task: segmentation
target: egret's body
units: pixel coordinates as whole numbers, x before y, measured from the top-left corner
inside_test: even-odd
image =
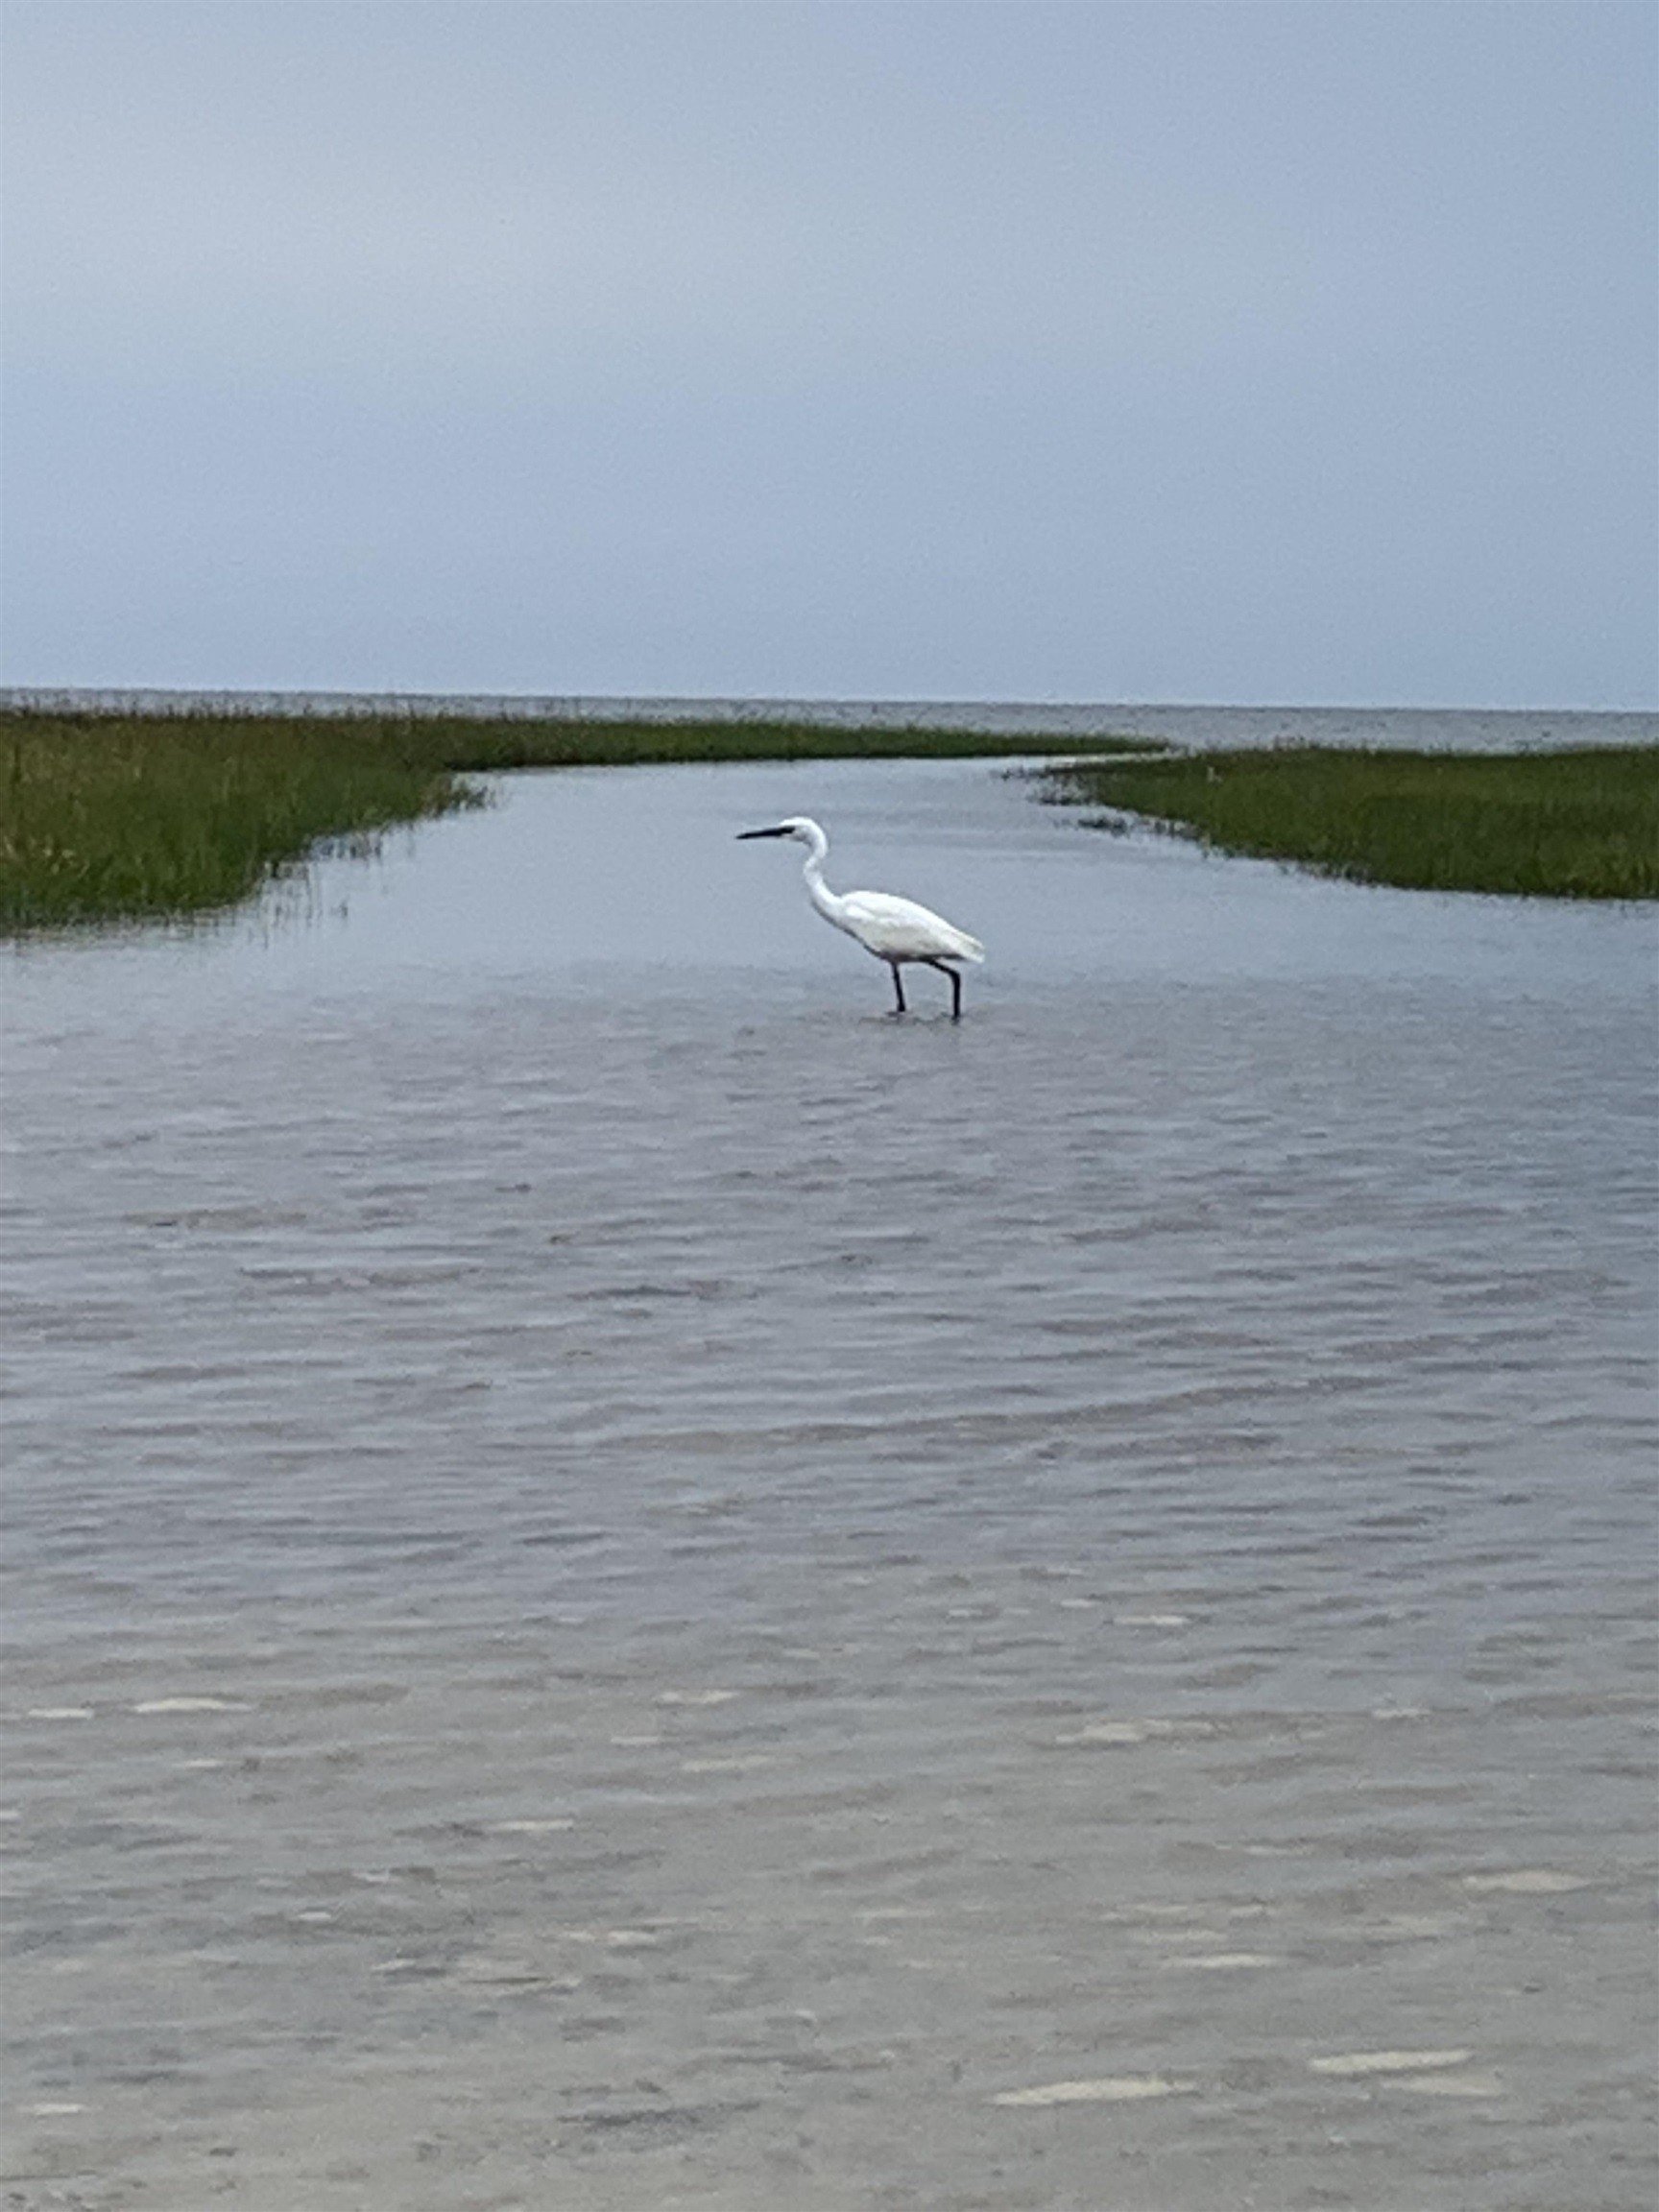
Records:
[[[900,970],[903,964],[927,965],[947,974],[952,987],[952,1020],[960,1018],[961,985],[958,962],[981,963],[985,951],[978,941],[920,903],[893,895],[867,890],[836,894],[825,883],[821,867],[830,846],[824,830],[809,818],[792,817],[774,828],[739,833],[742,838],[788,838],[808,847],[803,873],[809,899],[819,914],[890,966],[899,1014],[907,1011]]]

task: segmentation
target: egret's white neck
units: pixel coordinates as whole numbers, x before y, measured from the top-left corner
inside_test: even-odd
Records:
[[[803,875],[809,899],[816,909],[829,920],[839,922],[842,901],[827,886],[822,874],[822,863],[829,851],[828,839],[816,824],[808,823],[803,833],[808,845],[808,853],[803,866]]]

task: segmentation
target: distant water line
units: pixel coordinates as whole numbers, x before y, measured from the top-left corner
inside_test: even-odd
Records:
[[[180,713],[317,716],[452,715],[511,720],[801,722],[830,728],[949,728],[1046,739],[1123,734],[1194,747],[1294,744],[1495,752],[1563,746],[1659,744],[1659,714],[1572,709],[1487,709],[1356,707],[1284,707],[1115,702],[906,701],[253,689],[182,689],[160,687],[0,686],[0,709],[59,712]]]

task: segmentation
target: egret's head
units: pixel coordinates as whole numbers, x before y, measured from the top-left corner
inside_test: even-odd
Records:
[[[808,817],[790,817],[774,827],[737,833],[739,839],[775,838],[785,838],[823,849],[827,843],[822,829]]]

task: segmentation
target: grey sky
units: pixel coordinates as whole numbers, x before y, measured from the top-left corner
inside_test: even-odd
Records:
[[[1655,12],[1645,4],[979,5],[55,5],[6,10],[5,682],[847,696],[1648,707],[1656,698]]]

